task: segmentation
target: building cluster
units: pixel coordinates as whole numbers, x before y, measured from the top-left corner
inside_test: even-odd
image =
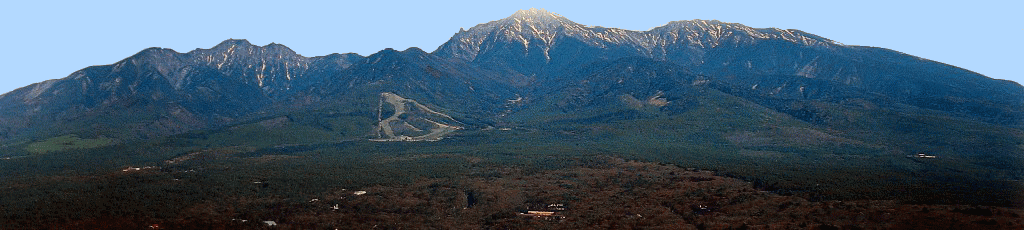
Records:
[[[936,158],[938,157],[934,155],[930,155],[925,153],[919,153],[915,155],[909,155],[906,157],[911,158]]]
[[[140,167],[132,167],[130,166],[122,170],[122,172],[128,172],[145,170],[152,169],[158,169],[161,167],[155,166],[147,166],[139,168]]]
[[[541,219],[546,220],[561,220],[565,219],[565,216],[560,214],[562,212],[568,210],[564,204],[559,203],[557,204],[549,204],[535,209],[538,210],[529,210],[525,212],[519,214],[519,215],[529,217]]]

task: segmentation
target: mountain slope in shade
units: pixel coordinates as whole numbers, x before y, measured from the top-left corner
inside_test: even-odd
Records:
[[[425,52],[416,47],[401,51],[386,49],[369,56],[321,83],[327,91],[319,93],[326,97],[341,100],[368,100],[375,105],[380,94],[386,92],[393,93],[419,102],[443,113],[464,118],[471,123],[478,120],[491,120],[495,113],[500,110],[507,99],[514,98],[515,92],[508,82],[498,81],[499,74],[462,61],[445,59]]]
[[[1,136],[12,137],[27,129],[40,132],[44,135],[55,132],[81,131],[90,127],[63,127],[58,130],[48,129],[47,124],[60,123],[73,124],[88,123],[92,126],[105,127],[98,130],[118,130],[98,134],[126,138],[161,136],[201,128],[217,127],[266,108],[277,102],[294,98],[295,93],[313,87],[326,76],[334,75],[363,57],[351,54],[340,54],[309,58],[298,55],[283,45],[273,44],[261,47],[253,45],[244,40],[228,40],[210,49],[199,49],[186,53],[179,53],[169,49],[151,48],[111,65],[89,67],[76,72],[65,78],[39,83],[13,91],[0,97],[0,120],[4,121]]]

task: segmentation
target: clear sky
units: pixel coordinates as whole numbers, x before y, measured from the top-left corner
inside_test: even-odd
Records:
[[[535,1],[305,1],[223,1],[211,0],[140,1],[0,1],[0,43],[3,51],[0,60],[0,94],[37,82],[65,77],[83,67],[111,64],[149,47],[170,48],[183,53],[198,48],[209,48],[228,38],[244,39],[261,46],[272,42],[286,45],[303,56],[319,56],[335,53],[357,53],[365,56],[386,48],[404,49],[411,46],[432,52],[460,29],[510,16],[518,9],[543,8],[581,24],[636,30],[647,30],[676,20],[713,19],[760,28],[798,29],[851,45],[882,47],[972,70],[992,78],[1024,82],[1024,1],[904,1],[896,0],[874,1],[651,1],[634,0],[565,2],[549,0]]]

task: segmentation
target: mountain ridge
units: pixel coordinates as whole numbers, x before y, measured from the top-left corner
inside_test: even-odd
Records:
[[[324,101],[354,101],[353,97],[369,97],[399,86],[402,97],[413,97],[425,104],[439,105],[459,101],[468,110],[452,112],[495,123],[507,105],[501,102],[521,96],[527,99],[544,97],[544,86],[587,79],[572,79],[573,72],[588,64],[638,57],[668,62],[719,91],[745,96],[750,101],[775,101],[778,111],[789,111],[783,100],[844,100],[850,97],[872,97],[932,110],[947,112],[953,116],[1013,127],[1024,127],[1024,87],[1011,81],[999,81],[964,69],[882,48],[850,46],[795,29],[757,28],[714,20],[695,20],[673,21],[646,31],[586,26],[544,9],[519,10],[510,16],[462,30],[430,53],[414,47],[401,51],[386,49],[365,57],[352,53],[309,57],[302,56],[284,45],[272,43],[259,47],[244,39],[228,39],[208,49],[197,49],[184,53],[158,47],[148,48],[111,65],[87,67],[64,78],[30,85],[0,96],[0,115],[7,138],[17,136],[20,130],[31,126],[80,117],[104,104],[163,106],[165,111],[178,111],[180,107],[201,124],[191,128],[211,128],[245,119],[246,114],[273,112],[282,108],[300,109]],[[460,95],[482,95],[482,100],[452,99]]]

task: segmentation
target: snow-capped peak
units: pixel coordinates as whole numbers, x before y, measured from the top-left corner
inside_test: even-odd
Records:
[[[528,50],[535,45],[540,44],[540,48],[546,53],[553,43],[556,37],[563,35],[579,34],[585,32],[586,28],[562,16],[543,9],[532,8],[527,10],[519,10],[509,17],[475,26],[466,30],[461,30],[448,42],[437,49],[444,56],[458,57],[468,60],[474,59],[479,50],[481,44],[486,40],[501,40],[519,43]]]
[[[466,30],[461,30],[434,52],[443,57],[453,57],[473,61],[477,55],[490,47],[484,42],[505,42],[509,44],[518,43],[517,47],[523,47],[523,53],[540,50],[545,58],[550,58],[549,51],[559,42],[567,38],[600,49],[615,47],[636,50],[638,55],[660,59],[669,50],[668,46],[686,47],[686,49],[709,49],[723,45],[734,46],[757,43],[768,40],[783,40],[802,45],[823,48],[842,46],[840,43],[797,30],[789,30],[752,28],[738,23],[727,23],[714,20],[694,20],[670,22],[665,25],[646,31],[636,31],[613,28],[591,27],[576,23],[562,16],[543,9],[532,8],[527,10],[519,10],[509,17],[475,26]]]
[[[513,18],[556,18],[554,19],[561,18],[565,18],[555,13],[542,9],[532,8],[527,10],[519,10],[510,17]]]

